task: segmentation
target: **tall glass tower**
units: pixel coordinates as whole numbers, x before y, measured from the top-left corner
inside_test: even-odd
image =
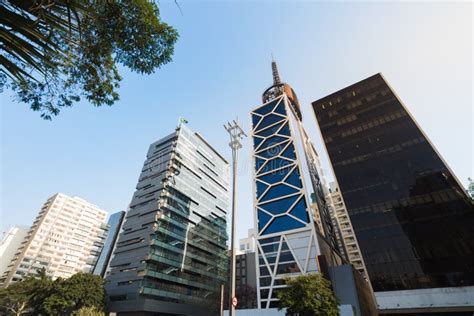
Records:
[[[444,311],[450,315],[458,309],[474,310],[474,204],[454,174],[405,106],[381,74],[376,74],[316,101],[312,103],[321,133],[345,204],[381,310],[417,309],[421,311]]]
[[[318,166],[318,157],[316,151],[302,125],[302,117],[298,100],[294,91],[288,84],[281,82],[275,61],[272,65],[273,75],[273,85],[263,93],[263,104],[254,109],[251,113],[253,148],[253,163],[255,222],[257,237],[257,288],[259,308],[276,308],[278,301],[276,294],[284,285],[283,277],[319,271],[325,273],[328,267],[340,263],[341,259],[333,250],[338,246],[325,199]],[[314,211],[310,207],[310,195],[314,190],[316,197],[316,207]],[[314,213],[319,212],[322,231],[315,226]]]
[[[173,133],[150,145],[143,168],[110,264],[110,272],[106,280],[106,288],[111,312],[116,312],[120,315],[207,315],[217,313],[219,308],[220,288],[227,280],[227,244],[226,215],[229,210],[229,166],[227,161],[211,147],[203,137],[181,124]]]

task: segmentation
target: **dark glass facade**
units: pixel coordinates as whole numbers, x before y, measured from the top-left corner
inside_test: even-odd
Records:
[[[377,74],[312,103],[313,108],[341,191],[366,264],[368,273],[375,291],[385,291],[474,285],[474,206],[458,181],[381,75]]]
[[[113,250],[114,250],[119,233],[122,226],[125,215],[125,211],[121,211],[111,214],[107,223],[108,229],[107,236],[103,247],[99,257],[93,271],[93,274],[98,275],[105,277],[107,270],[112,254]]]

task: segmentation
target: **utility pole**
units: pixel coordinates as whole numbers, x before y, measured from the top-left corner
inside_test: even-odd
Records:
[[[247,136],[243,130],[235,120],[231,121],[233,122],[228,122],[224,127],[230,135],[230,141],[229,145],[232,150],[232,165],[233,169],[232,178],[232,209],[231,232],[231,254],[230,269],[231,271],[229,285],[229,316],[235,316],[235,308],[237,304],[237,299],[235,296],[235,273],[236,255],[234,242],[235,234],[235,225],[236,203],[236,179],[238,155],[238,150],[242,148],[241,139]]]

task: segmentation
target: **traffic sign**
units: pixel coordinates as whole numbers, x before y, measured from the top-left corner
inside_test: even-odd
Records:
[[[238,302],[237,297],[234,296],[232,299],[232,304],[234,308],[237,306]]]

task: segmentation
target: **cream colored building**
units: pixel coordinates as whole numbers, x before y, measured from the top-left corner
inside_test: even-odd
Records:
[[[335,182],[331,182],[329,185],[329,191],[327,194],[327,201],[330,205],[330,211],[333,223],[339,227],[342,236],[342,240],[338,240],[338,244],[344,248],[347,255],[347,260],[352,263],[356,270],[358,270],[364,278],[368,280],[365,264],[359,248],[351,222],[341,194]]]
[[[48,199],[41,209],[23,242],[11,261],[0,281],[4,285],[21,280],[25,276],[32,274],[44,267],[48,276],[54,279],[59,277],[66,278],[78,272],[90,272],[93,268],[102,248],[107,232],[106,218],[107,212],[88,202],[78,197],[70,197],[61,193],[57,193]]]

